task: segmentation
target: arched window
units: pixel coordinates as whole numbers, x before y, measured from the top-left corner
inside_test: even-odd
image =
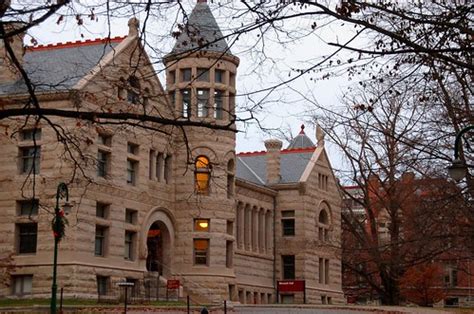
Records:
[[[211,174],[211,166],[209,160],[206,156],[197,156],[195,163],[195,184],[197,193],[204,194],[209,194],[209,189]]]
[[[320,211],[318,221],[318,237],[320,241],[329,241],[329,216],[328,212],[326,208],[322,208]]]

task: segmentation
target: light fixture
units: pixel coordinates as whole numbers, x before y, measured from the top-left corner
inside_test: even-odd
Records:
[[[198,223],[199,227],[200,227],[204,229],[208,228],[208,224],[209,225],[207,221],[201,221]]]
[[[449,174],[455,181],[459,181],[465,177],[467,173],[467,167],[465,163],[464,163],[459,159],[455,159],[452,163],[452,165],[447,168]]]

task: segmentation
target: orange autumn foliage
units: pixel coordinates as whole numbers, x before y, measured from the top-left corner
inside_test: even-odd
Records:
[[[442,300],[446,295],[446,291],[443,286],[443,268],[438,264],[430,263],[428,264],[417,265],[408,269],[400,281],[401,294],[407,301],[415,303],[421,306],[430,306]]]

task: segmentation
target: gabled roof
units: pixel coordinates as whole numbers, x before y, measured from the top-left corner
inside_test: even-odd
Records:
[[[298,149],[285,149],[280,152],[280,172],[281,178],[280,183],[292,183],[299,182],[302,175],[313,154],[315,147],[308,147],[310,148]],[[254,152],[237,154],[236,177],[257,184],[262,185],[266,185],[266,154],[265,150],[260,152]]]
[[[170,54],[177,54],[192,50],[211,51],[222,53],[231,54],[231,52],[226,42],[223,38],[223,35],[209,7],[206,2],[198,2],[189,16],[187,23],[185,27],[177,38],[175,45]]]
[[[297,136],[292,140],[287,148],[288,149],[297,149],[313,147],[314,148],[315,146],[311,139],[305,134],[304,130],[305,126],[301,124],[301,130]]]
[[[100,60],[117,46],[125,37],[116,37],[112,38],[71,42],[26,48],[24,58],[24,68],[37,91],[58,91],[71,89],[78,81],[86,75],[98,64]],[[27,90],[23,80],[0,84],[0,94],[12,94],[25,93]]]

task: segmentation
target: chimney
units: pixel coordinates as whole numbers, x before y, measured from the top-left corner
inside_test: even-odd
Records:
[[[23,57],[25,52],[25,48],[23,44],[23,40],[26,32],[22,32],[14,35],[9,35],[14,31],[24,26],[26,24],[19,22],[12,22],[10,23],[5,23],[4,26],[5,35],[6,39],[0,40],[0,82],[4,82],[15,81],[20,78],[20,73],[17,68],[13,63],[6,49],[4,40],[8,41],[9,44],[14,53],[14,54],[20,65],[23,65]]]
[[[275,184],[279,183],[281,178],[280,171],[280,151],[282,147],[282,141],[275,139],[265,140],[264,144],[267,150],[266,160],[267,184]]]

